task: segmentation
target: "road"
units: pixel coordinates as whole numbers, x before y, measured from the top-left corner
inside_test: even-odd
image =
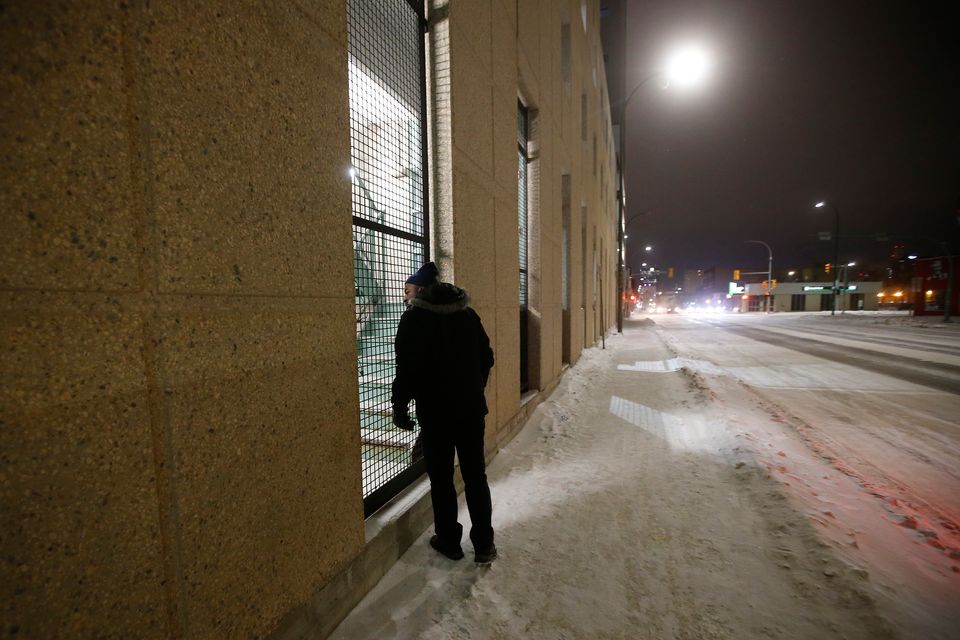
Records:
[[[933,322],[917,326],[901,319],[867,315],[787,314],[656,316],[657,329],[680,361],[718,395],[734,381],[782,426],[781,430],[745,429],[761,446],[787,454],[767,459],[772,475],[784,484],[792,500],[818,524],[821,533],[848,561],[869,571],[882,601],[915,624],[940,619],[943,611],[960,604],[960,528],[960,325]],[[836,471],[851,482],[834,483]]]
[[[953,639],[960,624],[960,562],[957,524],[960,511],[960,395],[960,327],[916,327],[876,318],[811,314],[696,316],[671,315],[630,318],[622,335],[608,336],[605,349],[588,348],[516,438],[500,451],[488,469],[500,557],[489,570],[439,557],[426,545],[432,530],[425,532],[334,632],[333,640],[368,638],[527,638],[548,640],[742,638]]]

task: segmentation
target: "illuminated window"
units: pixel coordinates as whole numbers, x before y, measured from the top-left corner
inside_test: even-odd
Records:
[[[399,430],[392,425],[390,394],[395,371],[393,341],[403,306],[403,283],[427,258],[427,187],[425,171],[424,18],[404,0],[382,0],[374,4],[363,0],[348,0],[348,57],[355,299],[364,512],[368,516],[423,472],[422,454],[415,445],[417,433]]]

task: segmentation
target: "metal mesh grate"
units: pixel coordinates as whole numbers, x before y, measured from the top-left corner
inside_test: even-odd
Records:
[[[518,225],[519,247],[519,303],[522,310],[528,307],[528,213],[527,209],[528,191],[528,156],[527,152],[528,134],[528,112],[522,103],[518,103],[518,129],[517,133],[518,145]]]
[[[529,332],[528,314],[529,300],[528,253],[528,159],[529,113],[522,103],[518,101],[517,127],[518,150],[518,230],[519,244],[518,248],[519,266],[519,368],[520,387],[521,393],[529,389],[529,363],[528,354]]]
[[[356,326],[359,381],[364,511],[369,515],[424,470],[416,441],[418,432],[401,431],[392,425],[391,386],[395,371],[394,338],[403,307],[403,281],[425,261],[427,255],[424,99],[423,17],[404,0],[348,0],[348,19],[351,164]]]

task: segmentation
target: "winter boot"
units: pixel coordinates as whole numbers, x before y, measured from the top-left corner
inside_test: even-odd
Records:
[[[492,543],[485,549],[475,549],[475,563],[485,565],[489,565],[498,555],[496,545]]]
[[[464,558],[464,553],[459,543],[454,545],[445,543],[436,535],[433,535],[429,541],[430,546],[439,553],[452,560],[458,560]]]

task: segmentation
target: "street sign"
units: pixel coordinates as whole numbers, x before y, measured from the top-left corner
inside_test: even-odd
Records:
[[[834,288],[831,286],[804,286],[802,291],[809,292],[826,291],[830,291]],[[841,291],[854,291],[858,289],[857,285],[847,285],[846,287],[842,286],[838,286],[837,289]]]

